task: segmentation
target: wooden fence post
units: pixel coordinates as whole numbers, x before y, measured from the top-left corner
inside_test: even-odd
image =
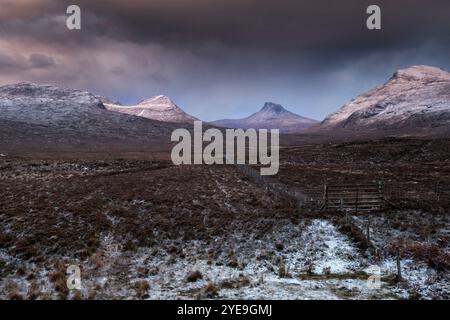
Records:
[[[378,185],[379,199],[381,200],[380,209],[381,211],[384,207],[384,201],[382,201],[384,198],[384,194],[383,181],[380,180],[378,183]]]
[[[328,195],[328,188],[326,182],[324,185],[324,205],[325,209],[327,209]]]
[[[370,217],[368,218],[367,227],[367,232],[366,230],[367,236],[367,242],[370,243]]]
[[[402,280],[401,267],[400,251],[400,247],[398,245],[397,248],[397,255],[396,259],[397,269],[397,279],[398,281]]]
[[[440,200],[439,187],[439,181],[437,181],[435,185],[435,190],[436,200],[438,201]]]
[[[359,188],[356,188],[356,192],[355,207],[355,214],[359,213],[358,212],[358,208],[359,194]]]

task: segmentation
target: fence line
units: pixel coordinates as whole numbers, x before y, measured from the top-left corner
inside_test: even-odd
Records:
[[[316,206],[320,209],[333,209],[339,211],[354,211],[356,212],[381,210],[385,207],[384,187],[382,182],[361,184],[324,185],[322,190],[317,188],[313,189],[304,189],[300,191],[296,191],[279,182],[272,182],[273,178],[268,178],[261,176],[259,171],[246,164],[239,164],[235,166],[237,170],[250,177],[256,182],[265,188],[270,192],[290,198],[295,200],[300,207],[309,206]]]
[[[355,211],[356,213],[359,211],[372,211],[384,209],[385,204],[383,182],[379,182],[377,183],[368,184],[340,185],[324,185],[324,203],[323,208],[328,209],[334,209],[342,211]]]

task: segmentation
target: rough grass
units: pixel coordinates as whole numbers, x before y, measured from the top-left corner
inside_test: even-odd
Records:
[[[0,248],[5,248],[12,254],[26,260],[41,262],[49,255],[58,255],[83,259],[92,256],[99,249],[101,233],[112,232],[118,241],[123,243],[125,250],[135,251],[139,246],[152,247],[161,239],[205,240],[226,233],[228,225],[226,221],[239,220],[248,225],[256,217],[291,216],[293,207],[275,199],[249,182],[239,182],[242,176],[232,168],[223,166],[212,169],[198,166],[181,168],[169,167],[165,164],[140,162],[132,163],[123,162],[107,164],[103,162],[99,165],[94,163],[78,164],[64,163],[53,166],[62,166],[68,170],[43,170],[50,165],[46,163],[26,164],[3,168],[0,186],[5,191],[0,195],[1,217],[3,222],[1,226]],[[263,234],[271,227],[268,223],[255,230]]]
[[[390,244],[388,248],[389,252],[393,255],[395,255],[397,251],[397,248],[400,248],[400,252],[403,257],[409,257],[419,261],[423,261],[436,270],[446,272],[450,271],[450,253],[443,249],[437,246],[432,244],[428,244],[420,243],[413,241],[396,241]]]
[[[166,161],[122,160],[76,160],[70,161],[8,160],[0,159],[0,250],[20,262],[10,263],[0,260],[0,276],[24,278],[31,284],[25,294],[11,287],[11,298],[45,299],[49,297],[33,277],[30,265],[43,266],[49,271],[52,286],[61,298],[77,298],[68,294],[65,283],[65,269],[53,261],[88,261],[93,266],[91,272],[100,272],[109,266],[105,257],[103,240],[108,234],[123,255],[131,255],[141,248],[149,248],[152,255],[158,256],[162,252],[170,254],[169,264],[191,257],[186,243],[200,240],[207,245],[197,253],[211,265],[224,265],[232,267],[238,272],[246,265],[241,252],[234,252],[233,240],[222,245],[215,242],[219,238],[232,238],[237,229],[255,241],[267,241],[271,247],[267,252],[261,252],[259,259],[269,261],[274,256],[285,253],[289,249],[283,239],[266,239],[279,223],[287,221],[297,224],[310,217],[319,217],[335,221],[340,231],[345,233],[364,251],[369,246],[364,232],[343,220],[336,221],[335,213],[299,208],[291,199],[271,193],[230,166],[189,166],[175,167]],[[423,217],[393,214],[391,210],[379,214],[387,217],[381,224],[394,233],[400,233],[405,240],[402,248],[403,256],[425,261],[433,268],[445,272],[449,270],[448,251],[450,240],[440,229],[449,225],[450,191],[449,140],[438,140],[430,142],[393,140],[306,146],[282,149],[280,173],[274,178],[293,190],[320,188],[325,183],[353,183],[384,180],[390,200],[403,208],[422,209]],[[216,297],[220,289],[250,285],[248,279],[231,279],[223,282],[212,282],[198,293],[201,298]],[[288,276],[288,270],[277,260],[273,265],[274,273],[283,277]],[[141,279],[160,272],[156,267],[150,270],[140,270],[135,279]],[[149,289],[137,284],[136,297],[145,297]],[[81,297],[90,299],[102,297],[99,291],[93,290]],[[391,237],[390,233],[378,235],[374,223],[375,237],[380,236],[384,245]],[[436,222],[430,224],[432,213],[436,213]],[[305,273],[302,277],[313,277],[313,273]],[[332,274],[326,274],[322,277],[340,277]],[[425,243],[427,238],[433,239],[429,245]],[[358,277],[363,275],[342,275],[350,277]]]

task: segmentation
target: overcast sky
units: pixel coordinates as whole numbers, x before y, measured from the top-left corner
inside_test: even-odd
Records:
[[[397,69],[423,63],[450,70],[450,0],[376,0],[314,1],[292,0],[73,0],[0,0],[0,85],[24,81],[53,84],[91,91],[130,104],[158,94],[166,94],[186,111],[204,120],[244,117],[260,109],[266,100],[276,102],[299,114],[320,120],[355,96],[387,80]],[[82,31],[71,31],[65,27],[66,9],[69,4],[78,4],[82,10]],[[371,31],[366,29],[366,7],[371,4],[378,4],[382,11],[382,30]]]

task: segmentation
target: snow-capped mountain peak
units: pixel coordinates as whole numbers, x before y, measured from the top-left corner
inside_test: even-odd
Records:
[[[160,106],[162,108],[167,108],[176,107],[176,106],[169,97],[168,97],[164,95],[159,95],[154,97],[142,100],[137,105],[144,107],[157,108],[155,107]]]
[[[377,131],[381,134],[410,133],[425,132],[431,130],[450,130],[450,73],[439,68],[427,66],[413,66],[408,68],[399,70],[384,84],[356,97],[337,111],[329,115],[318,125],[311,129],[315,131],[344,130],[349,131],[373,132]]]
[[[440,81],[438,80],[446,81],[450,81],[450,73],[442,69],[435,67],[423,65],[413,66],[408,68],[397,70],[399,71],[395,72],[391,80],[419,81]]]
[[[160,95],[140,101],[137,105],[128,106],[124,106],[112,104],[105,104],[106,108],[112,111],[121,112],[164,122],[187,123],[197,120],[198,119],[186,113],[180,108],[168,97],[164,95]]]
[[[28,139],[33,142],[35,138],[48,144],[78,143],[82,137],[91,137],[97,139],[105,139],[121,137],[139,137],[146,134],[154,134],[159,137],[166,134],[170,131],[154,121],[108,111],[100,98],[88,92],[49,85],[42,85],[26,82],[0,86],[0,128],[10,128],[10,137],[11,141]]]

